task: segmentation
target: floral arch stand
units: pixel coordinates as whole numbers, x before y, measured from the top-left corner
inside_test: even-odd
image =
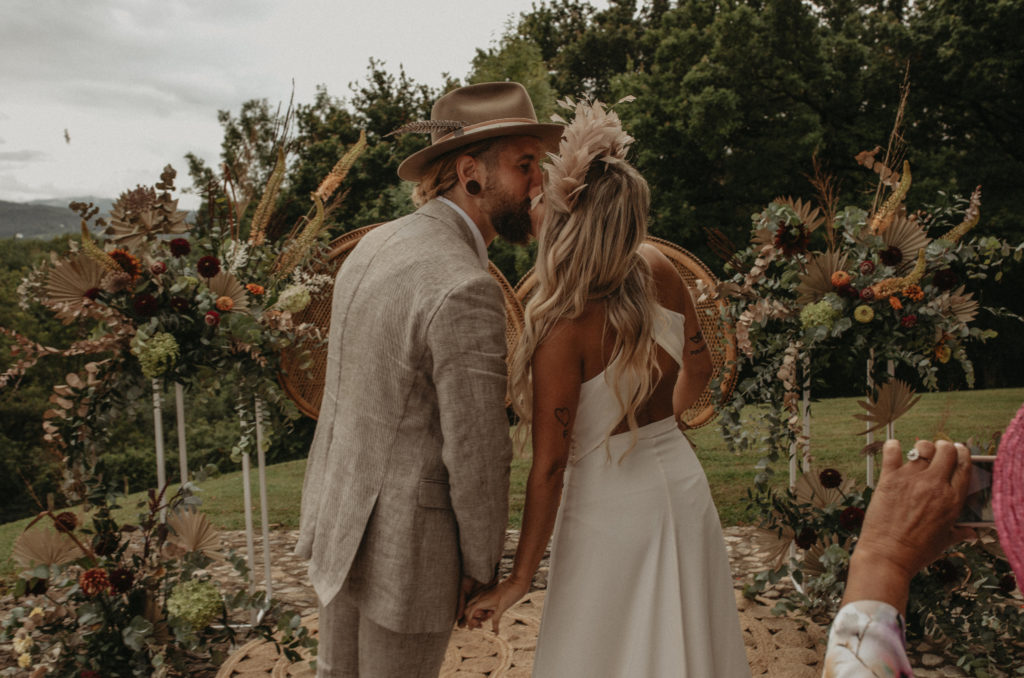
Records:
[[[253,399],[253,413],[255,426],[262,549],[264,576],[265,610],[273,598],[273,583],[271,573],[271,560],[264,440],[262,402],[256,395]],[[246,540],[246,552],[249,575],[248,589],[250,596],[256,591],[256,557],[251,478],[251,453],[245,449],[241,455],[244,513]],[[154,436],[158,490],[162,495],[168,487],[165,465],[165,440],[162,418],[162,380],[155,378],[151,380],[154,422]],[[180,481],[184,488],[189,482],[185,426],[184,388],[180,383],[174,382]],[[166,508],[160,514],[162,522],[166,520]],[[241,424],[245,426],[244,417]]]

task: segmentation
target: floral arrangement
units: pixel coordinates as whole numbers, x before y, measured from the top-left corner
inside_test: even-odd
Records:
[[[105,411],[121,409],[130,385],[146,388],[157,378],[201,389],[231,379],[235,392],[273,404],[288,417],[298,413],[278,388],[281,351],[312,346],[324,339],[314,323],[295,323],[293,316],[330,285],[331,277],[315,272],[325,250],[327,203],[365,146],[365,137],[351,147],[311,197],[314,205],[285,238],[268,239],[267,232],[284,173],[285,156],[282,150],[258,205],[252,210],[248,198],[217,205],[211,193],[209,212],[190,225],[173,197],[175,172],[169,165],[153,187],[137,187],[122,194],[105,220],[91,204],[71,203],[81,217],[81,242],[71,241],[69,251],[37,266],[19,285],[20,304],[26,308],[41,304],[65,323],[91,328],[86,337],[63,349],[44,346],[4,328],[0,330],[15,340],[14,352],[20,357],[0,378],[2,388],[46,355],[104,354],[110,357],[90,364],[89,381],[94,387],[89,414],[77,418],[81,426],[92,427]],[[58,421],[74,416],[65,405],[73,383],[60,386],[44,424],[47,441],[65,450],[74,445],[70,437],[57,434]],[[234,455],[255,446],[250,401],[238,408],[244,426]],[[72,434],[73,438],[94,440],[93,435]],[[92,223],[107,237],[93,236]]]
[[[88,484],[90,525],[80,525],[79,513],[44,511],[16,540],[13,557],[23,569],[13,590],[22,599],[3,622],[2,637],[12,644],[18,666],[0,672],[4,675],[87,677],[180,675],[217,667],[236,638],[238,622],[259,611],[263,614],[251,630],[274,643],[295,661],[303,648],[312,652],[316,644],[296,613],[275,603],[268,606],[261,593],[251,597],[245,590],[222,592],[205,568],[224,557],[219,551],[219,536],[205,516],[193,507],[195,499],[182,489],[167,501],[155,490],[143,504],[138,524],[118,524],[112,510],[119,508],[113,490],[94,477]],[[247,575],[244,559],[228,555],[243,582]],[[170,513],[166,523],[160,521],[161,511]]]
[[[709,293],[729,298],[723,313],[735,328],[739,355],[737,368],[744,377],[720,411],[723,434],[732,447],[742,449],[768,444],[768,459],[774,459],[802,436],[798,405],[803,387],[817,366],[842,361],[883,365],[890,360],[909,368],[926,388],[937,389],[939,366],[954,361],[960,365],[968,385],[973,385],[973,368],[964,348],[967,341],[991,339],[996,333],[972,325],[981,307],[967,285],[991,275],[998,279],[1004,262],[1024,257],[1024,244],[1013,246],[992,236],[965,238],[980,221],[981,188],[974,190],[955,225],[951,210],[910,211],[905,203],[912,181],[908,162],[899,173],[875,160],[876,150],[858,155],[858,162],[880,174],[882,188],[890,193],[870,211],[851,206],[838,210],[828,179],[816,179],[822,198],[818,207],[792,197],[778,199],[754,216],[750,246],[728,256],[727,268],[735,274]],[[766,415],[767,437],[759,439],[739,421],[741,408],[752,403],[771,403],[774,414]]]
[[[217,664],[235,635],[231,610],[260,611],[260,620],[251,630],[275,641],[294,660],[299,648],[316,646],[297,615],[241,590],[226,596],[207,574],[217,540],[206,518],[193,510],[198,501],[188,482],[169,500],[154,490],[137,525],[114,521],[115,493],[95,469],[108,441],[109,422],[125,416],[148,389],[158,390],[161,380],[177,382],[190,389],[215,389],[226,381],[239,396],[237,408],[243,425],[233,456],[256,447],[255,397],[287,415],[298,413],[278,388],[281,351],[308,348],[323,340],[314,325],[298,323],[293,318],[330,284],[329,277],[316,272],[325,250],[327,215],[340,198],[330,201],[366,144],[363,137],[341,158],[311,197],[313,207],[284,238],[267,235],[286,166],[282,149],[258,204],[246,191],[252,182],[238,176],[239,197],[227,170],[224,188],[210,188],[207,211],[190,224],[173,197],[175,172],[169,165],[155,185],[123,192],[105,220],[91,204],[71,204],[81,218],[81,242],[70,241],[68,252],[39,264],[19,285],[20,303],[27,308],[37,305],[82,328],[82,338],[65,348],[48,347],[2,327],[0,331],[14,340],[15,363],[0,376],[0,388],[10,385],[41,358],[52,355],[97,357],[54,387],[43,422],[43,437],[64,469],[62,491],[68,504],[92,514],[90,527],[80,527],[76,512],[45,510],[15,545],[15,557],[25,568],[14,591],[23,601],[3,622],[3,637],[13,643],[19,668],[34,676],[182,676],[198,666]],[[248,574],[244,560],[230,557],[243,582]]]

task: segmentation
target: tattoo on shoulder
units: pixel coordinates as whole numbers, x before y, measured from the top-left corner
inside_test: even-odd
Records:
[[[699,328],[693,336],[689,337],[689,341],[695,343],[699,343],[704,341],[703,333]]]
[[[690,350],[689,353],[691,355],[698,355],[703,353],[707,351],[707,347],[705,343],[698,348]]]

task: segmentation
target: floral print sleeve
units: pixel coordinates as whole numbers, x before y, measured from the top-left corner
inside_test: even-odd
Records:
[[[893,606],[883,602],[863,600],[845,605],[837,614],[830,630],[823,678],[911,678],[913,674],[905,651],[904,623],[902,617]]]

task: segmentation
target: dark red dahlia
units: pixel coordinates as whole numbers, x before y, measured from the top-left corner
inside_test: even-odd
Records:
[[[188,311],[190,307],[190,304],[189,300],[179,296],[175,296],[170,299],[170,305],[172,309],[180,313],[184,313]]]
[[[860,292],[860,298],[865,301],[873,301],[875,298],[875,293],[872,287],[868,286],[861,289]]]
[[[220,320],[220,314],[214,310],[210,310],[205,314],[204,319],[205,322],[208,326],[215,327],[219,324]]]
[[[839,487],[842,482],[842,478],[841,474],[837,469],[827,468],[820,472],[819,477],[819,481],[824,488],[831,489]]]
[[[784,256],[792,256],[806,251],[809,243],[809,233],[803,224],[796,224],[788,225],[784,221],[780,221],[777,225],[778,226],[774,237],[774,245],[783,252]]]
[[[1008,573],[1002,577],[999,582],[999,587],[1002,592],[1007,595],[1011,595],[1017,587],[1017,583],[1014,574]]]
[[[130,590],[134,582],[134,573],[128,568],[121,567],[110,570],[108,573],[109,582],[114,591],[120,593],[125,593]]]
[[[176,257],[180,257],[188,255],[191,250],[191,246],[188,240],[184,238],[175,238],[170,241],[169,246],[171,254]]]
[[[98,287],[90,288],[83,293],[83,297],[88,299],[93,300],[97,299],[101,291]]]
[[[897,246],[892,246],[879,252],[879,258],[882,263],[887,266],[896,266],[902,261],[903,255],[902,251]]]
[[[939,290],[946,291],[950,290],[958,284],[959,279],[956,273],[952,270],[947,268],[938,271],[934,274],[933,283]]]
[[[901,325],[905,328],[910,328],[914,327],[917,323],[917,316],[914,314],[909,314],[901,317]]]
[[[209,255],[199,258],[196,268],[199,274],[205,278],[211,278],[217,275],[220,270],[220,262],[216,257]]]
[[[869,275],[874,273],[876,267],[874,262],[871,260],[864,260],[859,263],[859,270],[861,274],[865,275]]]
[[[856,300],[860,299],[860,291],[855,288],[852,284],[847,284],[837,288],[836,292],[841,296],[850,299]]]
[[[798,547],[805,550],[810,549],[815,543],[817,539],[816,531],[809,527],[804,527],[795,538],[795,542]]]
[[[55,520],[55,528],[60,532],[72,532],[78,525],[78,519],[75,513],[69,511],[65,511],[56,515]]]
[[[151,265],[150,270],[153,275],[161,275],[166,272],[167,268],[166,264],[162,261],[158,261]]]
[[[845,530],[853,532],[859,531],[864,519],[865,511],[859,507],[851,506],[845,509],[840,513],[839,520],[840,526]]]
[[[942,583],[948,585],[954,584],[959,580],[960,576],[959,568],[954,564],[950,558],[943,558],[931,564],[928,568],[929,572],[937,578]]]
[[[133,300],[132,307],[136,315],[144,317],[150,317],[156,314],[159,309],[159,303],[155,297],[147,293],[137,295]]]

